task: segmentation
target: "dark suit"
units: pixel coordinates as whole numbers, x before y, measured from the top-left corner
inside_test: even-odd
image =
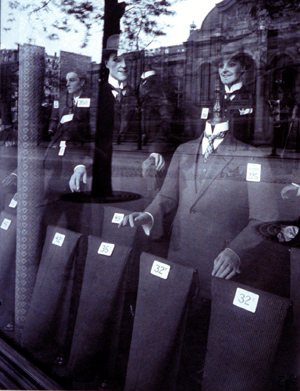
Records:
[[[107,82],[100,85],[98,104],[98,112],[96,128],[94,160],[93,169],[93,174],[92,193],[96,196],[106,196],[111,195],[112,192],[111,175],[112,145],[113,140],[114,118],[114,107],[115,99],[112,93],[112,86]]]
[[[221,100],[221,104],[223,117],[228,118],[230,122],[230,128],[235,138],[247,144],[252,143],[254,138],[254,119],[255,121],[254,109],[255,109],[252,95],[249,92],[244,85],[240,89],[233,92],[230,99],[228,94],[223,92]]]
[[[201,370],[204,364],[208,329],[210,318],[211,276],[215,259],[221,251],[228,247],[239,256],[241,273],[236,276],[239,281],[247,283],[248,274],[246,270],[251,270],[252,250],[264,240],[252,230],[252,225],[260,221],[271,221],[278,218],[270,171],[268,163],[259,150],[238,141],[229,134],[205,163],[201,151],[202,138],[180,145],[173,156],[163,187],[154,200],[146,209],[154,218],[153,234],[156,228],[160,228],[164,214],[176,209],[168,255],[168,260],[184,265],[189,265],[198,270],[200,293],[193,303],[188,317],[182,357],[183,363],[180,372],[180,390],[194,389],[201,381]],[[259,182],[246,181],[248,163],[261,165],[261,177]]]
[[[86,218],[82,212],[84,204],[78,203],[74,209],[74,203],[61,200],[61,196],[71,192],[69,185],[70,178],[73,173],[76,166],[82,164],[88,168],[92,164],[91,150],[90,127],[90,107],[81,107],[90,105],[81,103],[86,103],[85,99],[89,99],[89,95],[83,92],[80,97],[81,101],[77,101],[77,105],[70,104],[71,107],[65,107],[61,112],[58,108],[53,110],[51,118],[50,129],[54,129],[55,132],[46,150],[43,163],[44,165],[44,182],[45,202],[46,206],[43,215],[40,241],[43,242],[46,228],[48,225],[59,226],[74,231],[83,233],[82,228],[87,224],[82,221]],[[67,114],[73,114],[72,120],[62,123],[61,120]],[[61,142],[65,142],[66,147],[62,152]]]
[[[252,225],[254,221],[272,221],[277,219],[277,207],[272,185],[272,178],[267,160],[263,158],[261,152],[238,141],[228,134],[217,150],[204,162],[201,153],[201,138],[181,145],[176,151],[172,159],[168,173],[162,188],[154,200],[146,210],[154,216],[154,226],[160,226],[164,214],[177,209],[173,225],[168,259],[183,264],[191,265],[199,270],[200,286],[203,297],[210,297],[210,283],[214,260],[222,250],[228,247],[235,251],[241,260],[241,276],[243,276],[243,268],[247,266],[249,255],[249,250],[253,244],[251,240],[258,237],[245,228]],[[261,182],[246,181],[247,163],[261,164]]]
[[[111,169],[113,136],[124,134],[130,129],[133,130],[137,123],[136,118],[136,101],[133,89],[129,86],[125,86],[120,96],[116,99],[113,93],[114,87],[107,81],[100,85],[98,106],[97,129],[95,139],[95,147],[93,171],[93,178],[92,191],[94,196],[110,196],[112,192],[111,175]]]
[[[236,90],[230,94],[227,94],[223,88],[220,94],[220,104],[222,109],[221,114],[222,118],[225,118],[229,120],[229,128],[236,139],[250,145],[254,139],[255,105],[254,98],[249,92],[243,84],[240,89]],[[207,109],[209,109],[208,119],[212,119],[213,115],[213,105]],[[201,124],[201,131],[205,128],[206,118],[201,115],[201,119],[205,119]]]
[[[45,182],[45,194],[47,198],[56,198],[69,190],[69,180],[76,166],[80,164],[90,165],[89,159],[91,138],[90,129],[90,107],[82,107],[78,104],[70,107],[65,107],[62,112],[60,118],[58,109],[53,109],[49,128],[56,130],[50,142],[46,151],[44,161],[44,167],[46,171]],[[62,123],[63,116],[73,114],[73,120]],[[61,148],[60,146],[62,141],[66,141],[66,147],[62,155],[59,154]],[[79,100],[89,99],[89,95],[82,93]]]

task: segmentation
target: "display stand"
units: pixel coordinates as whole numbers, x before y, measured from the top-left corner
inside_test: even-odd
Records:
[[[59,227],[49,226],[47,230],[46,238],[34,289],[31,300],[23,332],[22,345],[29,353],[32,357],[43,364],[54,365],[55,360],[63,361],[63,356],[68,353],[68,345],[70,329],[70,316],[72,311],[74,288],[77,277],[76,274],[80,269],[76,263],[76,253],[79,242],[82,235]],[[77,291],[77,296],[81,293]]]
[[[80,300],[68,367],[68,375],[72,380],[84,382],[91,381],[97,376],[113,377],[115,368],[119,341],[120,327],[123,310],[126,281],[127,263],[131,248],[113,243],[112,238],[109,242],[93,236],[88,237],[88,251]]]
[[[147,391],[162,390],[166,391],[174,389],[179,364],[182,341],[194,272],[192,268],[173,263],[144,252],[141,257],[139,285],[135,317],[125,387],[126,391],[142,390]]]
[[[254,391],[264,391],[266,386],[282,332],[287,312],[291,305],[290,300],[235,282],[214,277],[212,283],[212,305],[208,341],[203,381],[203,391]]]

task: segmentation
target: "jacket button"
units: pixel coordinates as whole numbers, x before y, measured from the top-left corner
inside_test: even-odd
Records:
[[[191,210],[191,213],[194,214],[197,212],[195,210]]]

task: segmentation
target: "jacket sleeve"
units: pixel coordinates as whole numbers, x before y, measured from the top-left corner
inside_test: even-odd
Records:
[[[279,221],[279,214],[275,189],[271,172],[267,159],[256,159],[254,158],[252,163],[261,165],[261,176],[260,181],[247,181],[249,212],[249,220],[248,224],[231,242],[228,246],[230,248],[240,257],[241,263],[241,270],[251,262],[251,254],[255,248],[263,242],[264,238],[257,233],[257,226],[264,222]]]
[[[168,213],[177,209],[179,200],[179,177],[180,171],[179,167],[180,163],[181,147],[180,145],[175,152],[172,159],[162,187],[160,191],[156,196],[150,205],[146,208],[145,212],[149,213],[153,216],[154,220],[154,224],[153,228],[156,234],[158,235],[162,233],[162,225],[163,217]]]

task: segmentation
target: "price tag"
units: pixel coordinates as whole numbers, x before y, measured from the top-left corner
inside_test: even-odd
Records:
[[[73,119],[74,114],[69,114],[62,116],[62,117],[60,121],[60,123],[64,124],[64,123],[72,121]]]
[[[257,305],[258,305],[259,295],[256,294],[246,290],[239,288],[237,288],[235,296],[233,302],[234,305],[241,308],[253,313],[257,312],[256,311]]]
[[[58,156],[63,156],[65,152],[66,146],[66,141],[60,141],[59,147],[60,147],[58,154]]]
[[[54,109],[58,109],[59,107],[59,101],[58,100],[54,100],[53,103],[53,107]]]
[[[170,266],[156,260],[153,263],[151,270],[151,274],[152,274],[163,279],[167,279],[169,274],[170,268]]]
[[[79,98],[77,103],[77,107],[88,108],[90,107],[90,98]]]
[[[206,119],[208,118],[209,108],[202,108],[201,115],[201,119]]]
[[[247,181],[260,182],[261,178],[261,164],[257,164],[249,163],[247,165],[247,172],[246,179]]]
[[[115,247],[115,244],[110,243],[102,242],[98,250],[98,254],[107,256],[111,256]]]
[[[65,235],[57,232],[54,237],[52,243],[53,244],[57,246],[62,246],[65,238]]]
[[[114,213],[112,220],[112,223],[117,224],[119,224],[123,219],[125,215],[122,213]]]
[[[5,230],[9,230],[8,229],[11,223],[11,220],[10,220],[6,218],[5,217],[1,224],[1,229]]]
[[[9,207],[12,208],[16,208],[17,204],[17,200],[15,199],[15,195],[11,200],[9,204]]]

